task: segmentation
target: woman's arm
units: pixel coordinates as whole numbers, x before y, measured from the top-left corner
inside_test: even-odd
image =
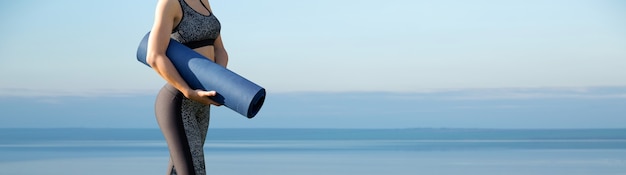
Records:
[[[228,55],[225,49],[220,35],[215,41],[214,45],[215,59],[216,63],[224,67],[227,67],[228,61]]]
[[[156,10],[154,23],[149,38],[147,52],[147,63],[164,79],[170,84],[180,91],[185,97],[208,105],[209,104],[220,105],[206,97],[215,95],[215,91],[209,91],[195,90],[190,88],[180,75],[169,59],[166,55],[166,50],[169,44],[171,32],[175,21],[181,17],[177,15],[182,13],[175,0],[159,0]]]

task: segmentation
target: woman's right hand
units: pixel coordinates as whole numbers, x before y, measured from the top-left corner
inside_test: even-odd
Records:
[[[185,92],[183,92],[183,95],[187,98],[201,103],[207,105],[211,105],[220,106],[223,104],[220,104],[210,99],[209,97],[215,96],[217,94],[216,91],[206,91],[197,89],[195,90],[189,90]]]

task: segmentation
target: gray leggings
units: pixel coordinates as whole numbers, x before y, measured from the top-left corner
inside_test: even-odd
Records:
[[[167,174],[194,175],[206,175],[203,147],[208,128],[210,115],[210,106],[193,101],[186,98],[175,88],[167,83],[160,91],[156,99],[155,106],[156,119],[167,143],[170,154],[170,160]]]

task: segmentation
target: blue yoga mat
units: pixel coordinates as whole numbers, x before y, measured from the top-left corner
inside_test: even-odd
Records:
[[[182,77],[192,89],[213,90],[217,92],[217,95],[210,98],[214,101],[223,105],[248,118],[253,118],[258,112],[263,105],[266,93],[265,89],[241,76],[217,64],[184,45],[172,39],[171,38],[165,55],[167,55]],[[144,36],[139,46],[137,52],[137,60],[149,66],[146,61],[147,47],[148,40],[150,32]]]

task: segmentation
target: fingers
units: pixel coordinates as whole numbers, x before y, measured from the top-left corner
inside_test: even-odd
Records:
[[[206,105],[209,105],[222,106],[222,104],[220,104],[206,97],[212,97],[217,95],[217,92],[215,91],[210,91],[196,90],[198,97],[201,97],[195,100]]]
[[[197,94],[199,94],[199,96],[204,96],[208,97],[215,96],[217,94],[216,91],[201,91]]]
[[[197,99],[194,100],[197,101],[205,105],[211,105],[220,106],[222,105],[206,97],[201,97]]]

